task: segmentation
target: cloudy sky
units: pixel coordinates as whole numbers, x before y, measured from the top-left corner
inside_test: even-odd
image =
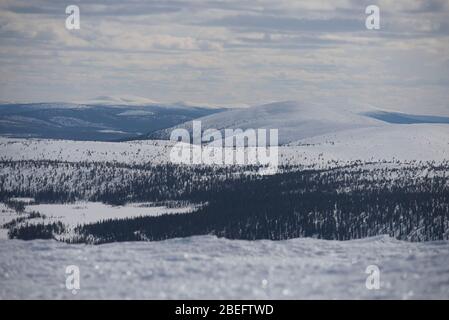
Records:
[[[285,0],[219,1],[177,0],[173,1],[117,0],[32,0],[0,0],[0,101],[78,101],[100,96],[140,96],[163,102],[183,101],[226,105],[253,104],[284,100],[365,104],[406,111],[449,114],[449,0],[390,0],[380,1],[340,0],[316,1]],[[377,31],[365,29],[365,7],[371,4],[380,6],[381,29]],[[65,7],[72,4],[79,5],[81,16],[81,30],[67,30]]]

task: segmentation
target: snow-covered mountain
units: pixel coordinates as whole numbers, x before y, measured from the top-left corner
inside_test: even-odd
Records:
[[[370,106],[340,106],[329,104],[317,104],[303,103],[296,101],[286,101],[240,109],[234,109],[200,118],[202,130],[211,129],[249,129],[270,128],[279,130],[279,144],[286,144],[303,139],[337,133],[351,130],[372,128],[373,132],[389,131],[393,124],[398,125],[420,123],[449,123],[449,118],[443,117],[432,117],[404,114],[392,111],[381,110]],[[150,134],[150,138],[168,139],[173,129],[178,128],[185,128],[192,131],[192,121],[188,122]]]
[[[86,100],[74,101],[74,104],[94,105],[111,106],[156,106],[170,108],[200,108],[217,109],[240,108],[245,108],[249,106],[245,104],[237,104],[215,103],[194,102],[190,101],[163,102],[150,99],[143,97],[136,96],[130,95],[121,95],[119,96],[100,96],[90,99]]]
[[[92,99],[87,100],[83,101],[76,101],[77,104],[100,105],[107,105],[111,106],[120,105],[135,106],[156,105],[160,105],[160,103],[154,100],[149,99],[144,97],[140,97],[129,95],[123,95],[119,96],[99,96]]]

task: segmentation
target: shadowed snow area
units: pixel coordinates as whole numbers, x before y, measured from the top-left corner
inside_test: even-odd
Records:
[[[437,242],[417,243],[403,242],[384,236],[342,242],[311,239],[295,239],[284,241],[247,241],[220,239],[209,235],[158,242],[143,242],[112,244],[97,246],[74,245],[42,240],[28,242],[15,240],[0,240],[0,298],[72,298],[76,299],[99,298],[103,299],[116,298],[173,299],[177,298],[208,299],[253,299],[288,299],[359,298],[363,299],[380,298],[412,299],[417,298],[449,298],[449,242]],[[77,265],[80,269],[80,289],[75,295],[65,288],[65,268],[69,265]],[[375,264],[380,268],[380,290],[368,290],[365,285],[366,277],[366,266]]]

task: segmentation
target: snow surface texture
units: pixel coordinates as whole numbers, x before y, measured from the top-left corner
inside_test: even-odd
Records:
[[[97,246],[71,245],[48,240],[36,240],[28,242],[16,240],[0,240],[0,299],[29,299],[34,298],[57,299],[119,298],[168,299],[281,299],[382,299],[449,298],[449,242],[410,243],[398,241],[386,236],[341,242],[306,238],[283,241],[247,241],[220,239],[211,236],[201,236],[181,239],[173,239],[160,242],[143,242],[110,244]],[[80,270],[80,289],[75,295],[65,287],[65,268],[69,265],[77,265]],[[368,265],[377,265],[380,269],[380,290],[368,290],[365,283],[368,276],[365,272]]]

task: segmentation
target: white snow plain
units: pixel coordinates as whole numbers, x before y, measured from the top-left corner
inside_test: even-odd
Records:
[[[125,205],[114,206],[98,202],[78,201],[73,203],[55,204],[26,204],[24,213],[19,214],[12,209],[8,208],[5,204],[0,202],[0,239],[8,239],[8,230],[2,226],[20,217],[25,218],[34,212],[37,212],[45,217],[27,218],[25,224],[36,224],[40,223],[49,224],[55,222],[60,222],[67,228],[62,237],[73,235],[73,231],[76,226],[93,223],[110,219],[121,219],[148,216],[158,216],[166,214],[179,214],[188,213],[198,208],[194,205],[182,205],[172,208],[154,203],[148,202],[143,202],[129,203]],[[34,198],[11,198],[17,201],[24,200],[24,204],[33,202]],[[57,239],[62,238],[58,234]]]
[[[110,219],[120,219],[136,217],[151,216],[159,216],[165,214],[187,213],[192,211],[197,207],[193,206],[181,206],[177,208],[168,208],[164,206],[156,206],[152,203],[148,202],[131,203],[124,205],[114,206],[98,202],[79,201],[74,203],[58,204],[40,204],[26,205],[25,212],[38,212],[45,215],[45,219],[37,218],[27,220],[27,223],[42,222],[50,222],[61,221],[65,226],[74,227],[79,225],[92,223]]]
[[[136,299],[367,299],[449,299],[449,241],[416,243],[398,241],[386,236],[347,241],[330,241],[307,238],[278,241],[261,240],[257,241],[230,240],[209,236],[198,236],[155,242],[139,242],[115,243],[95,246],[81,245],[71,245],[50,240],[21,241],[17,240],[0,240],[0,299]],[[66,276],[65,269],[67,265],[78,265],[80,272],[80,289],[75,295],[65,287]],[[380,270],[380,290],[368,290],[365,284],[368,276],[365,272],[368,265],[377,265]]]

